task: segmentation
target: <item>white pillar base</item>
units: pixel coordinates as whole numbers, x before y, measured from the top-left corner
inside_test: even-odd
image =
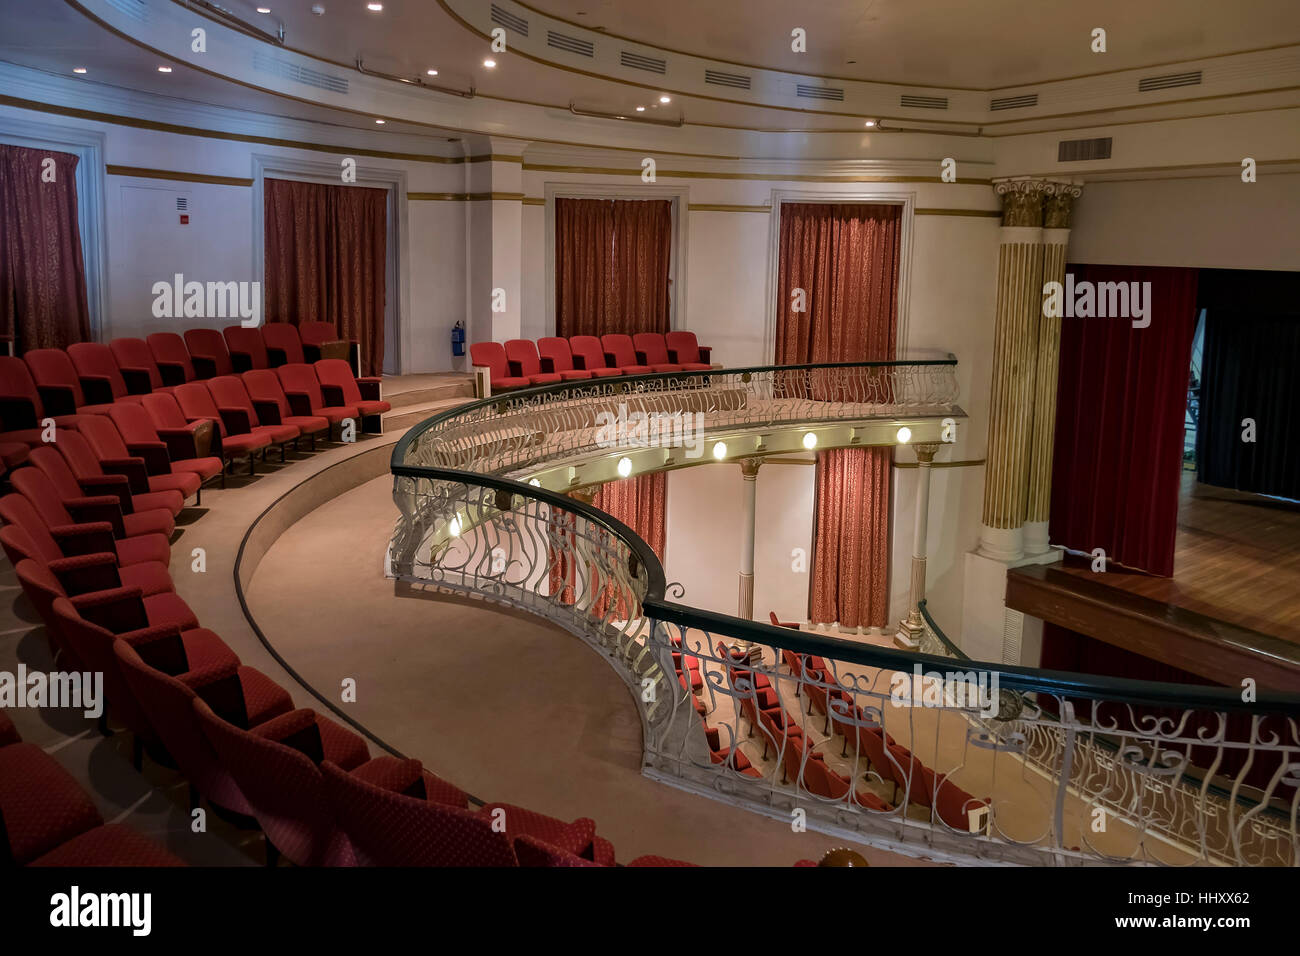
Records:
[[[1049,521],[1032,521],[1026,523],[1023,530],[1023,542],[1026,555],[1038,555],[1047,553],[1049,549]]]
[[[1025,554],[1024,527],[1001,529],[982,525],[980,535],[978,550],[980,554],[998,561],[1014,561],[1023,558]]]

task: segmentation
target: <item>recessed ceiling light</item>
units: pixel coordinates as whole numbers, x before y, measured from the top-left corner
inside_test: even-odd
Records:
[[[318,3],[312,5],[310,9],[313,15],[320,16],[325,13],[325,7]]]
[[[383,119],[377,119],[376,118],[375,123],[379,125],[384,125],[387,121]]]
[[[671,102],[671,98],[666,95],[661,95],[659,98],[659,102],[663,104],[667,104],[667,103]]]
[[[161,73],[171,73],[173,69],[169,66],[158,66],[157,70]]]
[[[876,120],[866,120],[864,125],[868,128],[872,128],[876,126]]]
[[[484,67],[489,68],[494,68],[496,65],[496,61],[492,59],[485,59],[483,62]]]
[[[73,69],[73,73],[80,74],[87,74],[87,68],[83,67],[77,67]]]
[[[438,70],[434,69],[430,69],[426,71],[427,75],[432,76],[438,76]]]
[[[639,105],[635,107],[635,108],[637,112],[641,112],[645,111],[646,107],[644,106]]]
[[[256,7],[256,9],[259,14],[267,14],[271,13],[271,8],[263,6]]]
[[[373,12],[378,12],[382,11],[383,7],[382,3],[375,2],[367,3],[367,9]]]

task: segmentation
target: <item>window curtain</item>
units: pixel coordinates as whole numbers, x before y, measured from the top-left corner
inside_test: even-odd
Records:
[[[91,338],[88,298],[78,216],[76,173],[79,157],[66,153],[0,144],[0,333],[12,339],[15,354],[38,348],[59,348]]]
[[[267,321],[293,323],[320,321],[334,323],[341,339],[360,342],[364,375],[382,375],[386,281],[387,190],[353,186],[337,186],[267,178],[264,183],[265,231],[265,296]]]
[[[781,205],[776,364],[886,360],[896,357],[898,276],[901,251],[901,206],[845,203],[799,203]],[[812,571],[809,598],[809,619],[817,623],[839,622],[842,627],[885,627],[888,614],[888,576],[891,448],[856,448],[819,452],[817,457]],[[795,290],[802,290],[806,311],[794,312]]]
[[[1093,265],[1069,265],[1076,290],[1081,282],[1150,282],[1149,327],[1137,328],[1129,318],[1063,318],[1061,338],[1050,531],[1053,540],[1079,552],[1103,548],[1108,559],[1158,575],[1172,576],[1191,351],[1197,315],[1197,269]]]
[[[556,336],[668,331],[672,234],[672,202],[653,200],[557,199],[555,204]]]
[[[1300,391],[1293,383],[1294,371],[1300,364],[1300,274],[1221,270],[1202,270],[1198,302],[1206,310],[1197,441],[1198,480],[1211,485],[1291,499],[1300,499],[1300,445],[1294,441],[1292,431],[1300,420]],[[1254,420],[1254,442],[1243,441],[1244,419]]]

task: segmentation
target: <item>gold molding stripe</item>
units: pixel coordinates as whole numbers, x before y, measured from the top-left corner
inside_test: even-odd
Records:
[[[251,187],[255,181],[250,178],[227,177],[205,174],[107,164],[105,168],[106,175],[209,184],[243,187]]]
[[[763,181],[854,183],[942,183],[940,176],[876,176],[854,175],[823,176],[802,174],[736,173],[708,171],[693,171],[657,169],[657,177]],[[639,168],[580,167],[542,164],[531,164],[526,162],[523,166],[523,171],[558,172],[592,175],[640,176],[643,171]],[[991,185],[992,179],[958,178],[956,183],[971,185]]]
[[[934,461],[931,466],[933,468],[956,468],[976,466],[981,466],[986,464],[986,459],[977,459],[973,460],[942,461]],[[899,462],[895,461],[892,466],[898,469],[915,469],[919,467],[918,462]]]
[[[504,162],[522,164],[523,160],[523,156],[519,156],[500,154],[487,154],[485,155],[468,157],[463,161],[469,163],[494,162]]]
[[[1149,109],[1166,105],[1177,105],[1221,99],[1261,95],[1299,90],[1299,85],[1288,86],[1240,92],[1213,94],[1176,100],[1105,107],[1063,113],[989,121],[981,125],[981,130],[1014,124],[1118,112],[1139,109]],[[993,138],[1008,135],[1028,135],[1039,131],[1025,131],[1027,132],[1004,134],[982,133]],[[1184,119],[1184,117],[1169,117],[1138,122],[1163,122]],[[1111,124],[1102,122],[1088,125],[1104,127]]]
[[[1001,210],[989,210],[946,208],[914,208],[914,215],[924,215],[987,218],[1001,218],[1002,214]]]
[[[1103,123],[1013,131],[994,133],[982,131],[981,136],[988,138],[1002,138],[1064,132],[1073,132],[1081,129],[1104,128],[1132,125],[1150,124],[1243,115],[1253,113],[1292,110],[1300,108],[1300,103],[1295,103],[1204,113],[1190,114],[1152,119],[1143,119],[1107,121]],[[1014,122],[1029,123],[1048,117],[1024,117]],[[1163,105],[1154,103],[1150,106]],[[1238,94],[1243,96],[1251,94]]]
[[[743,213],[754,213],[769,214],[771,210],[771,205],[742,205],[720,204],[693,204],[688,204],[688,211],[738,212]]]
[[[525,196],[522,201],[524,205],[535,206],[545,206],[545,201],[544,197],[531,197]]]
[[[408,201],[522,201],[526,198],[523,193],[503,192],[477,193],[407,192]]]

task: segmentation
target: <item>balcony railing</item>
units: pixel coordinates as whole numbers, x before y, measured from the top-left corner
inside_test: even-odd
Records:
[[[721,417],[747,415],[764,424],[832,420],[836,408],[853,416],[948,413],[956,397],[951,370],[841,372],[802,367],[637,377],[595,386],[545,388],[469,405],[414,429],[394,451],[395,500],[401,513],[389,557],[391,573],[412,587],[462,592],[536,613],[578,635],[603,654],[633,692],[643,715],[645,773],[810,828],[940,859],[1032,863],[1296,865],[1300,860],[1296,813],[1300,803],[1300,694],[1265,694],[1248,703],[1235,690],[1093,677],[968,661],[927,615],[921,654],[752,622],[688,606],[644,541],[615,519],[581,501],[507,477],[513,472],[600,446],[564,433],[591,429],[592,411],[629,398],[662,403],[665,410],[694,401]],[[835,387],[849,378],[887,384],[868,401],[843,401]],[[505,435],[514,427],[534,433],[533,442]]]

